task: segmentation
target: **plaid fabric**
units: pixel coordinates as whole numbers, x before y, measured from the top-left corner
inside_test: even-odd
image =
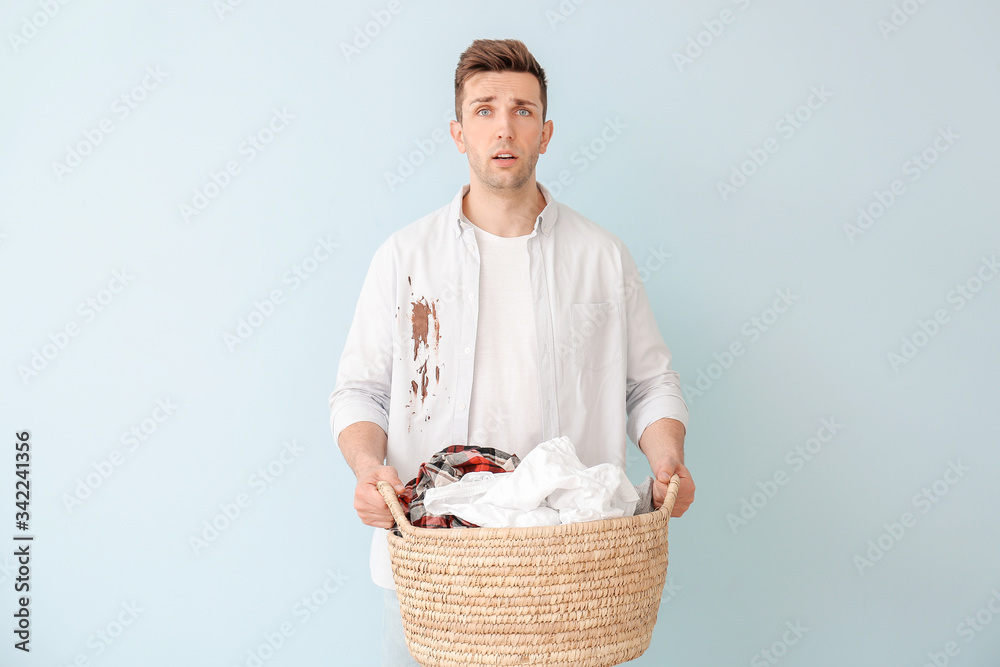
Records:
[[[421,465],[416,477],[407,484],[399,499],[403,509],[407,511],[409,521],[415,526],[429,528],[479,527],[453,515],[435,515],[425,512],[423,503],[424,495],[428,488],[441,487],[453,483],[469,472],[485,471],[494,473],[511,472],[521,462],[517,456],[494,448],[453,445],[441,450],[433,455],[430,460]],[[398,528],[394,526],[393,531],[400,536]]]

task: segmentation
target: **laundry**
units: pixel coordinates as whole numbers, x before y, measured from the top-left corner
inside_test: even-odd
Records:
[[[446,486],[429,489],[424,498],[425,510],[449,514],[476,526],[525,526],[556,525],[562,523],[558,510],[542,505],[531,511],[525,511],[483,503],[482,498],[500,482],[515,473],[484,473],[470,473],[455,483]]]
[[[520,461],[512,472],[467,475],[454,483],[427,489],[423,498],[423,508],[427,513],[453,515],[461,521],[479,526],[500,527],[553,525],[634,515],[641,496],[620,467],[608,463],[587,467],[580,461],[568,437],[563,436],[539,444]],[[644,482],[642,511],[652,511],[652,477]]]
[[[513,471],[520,461],[517,456],[494,448],[454,445],[445,448],[434,454],[431,459],[421,465],[416,477],[407,484],[399,498],[402,507],[407,513],[410,523],[415,526],[430,528],[473,527],[478,526],[446,512],[440,513],[429,512],[425,505],[425,492],[440,486],[451,485],[471,473],[500,473]],[[395,534],[400,535],[398,527],[394,527]]]
[[[635,489],[639,497],[635,510],[634,515],[638,515],[651,512],[655,509],[653,497],[653,488],[654,480],[652,476],[647,476]]]

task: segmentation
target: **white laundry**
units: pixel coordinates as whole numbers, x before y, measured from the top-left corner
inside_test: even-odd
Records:
[[[480,526],[525,526],[556,525],[561,523],[559,511],[545,506],[538,507],[530,511],[482,503],[481,498],[504,478],[515,473],[470,472],[451,484],[427,489],[424,495],[424,507],[427,512],[438,515],[450,514],[458,516]]]
[[[452,514],[477,525],[495,527],[552,525],[630,516],[634,513],[639,497],[622,468],[611,464],[601,464],[588,468],[580,461],[568,437],[563,436],[539,444],[527,454],[512,473],[468,473],[455,483],[442,487],[427,489],[423,507],[432,514]]]

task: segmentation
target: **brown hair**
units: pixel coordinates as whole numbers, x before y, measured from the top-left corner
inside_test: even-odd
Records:
[[[542,120],[545,120],[547,105],[547,85],[544,71],[522,41],[513,39],[495,40],[477,39],[461,54],[455,74],[455,103],[456,119],[461,123],[462,117],[461,107],[465,83],[471,76],[481,72],[523,72],[533,74],[537,79],[540,86],[542,110]]]

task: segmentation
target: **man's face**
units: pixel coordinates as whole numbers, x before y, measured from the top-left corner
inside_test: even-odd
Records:
[[[483,72],[472,76],[465,83],[462,105],[462,122],[451,121],[451,134],[460,152],[468,154],[471,174],[484,188],[498,192],[516,190],[532,181],[538,155],[545,152],[552,133],[552,121],[542,121],[540,85],[534,74],[519,72]],[[497,157],[505,154],[512,157]]]

